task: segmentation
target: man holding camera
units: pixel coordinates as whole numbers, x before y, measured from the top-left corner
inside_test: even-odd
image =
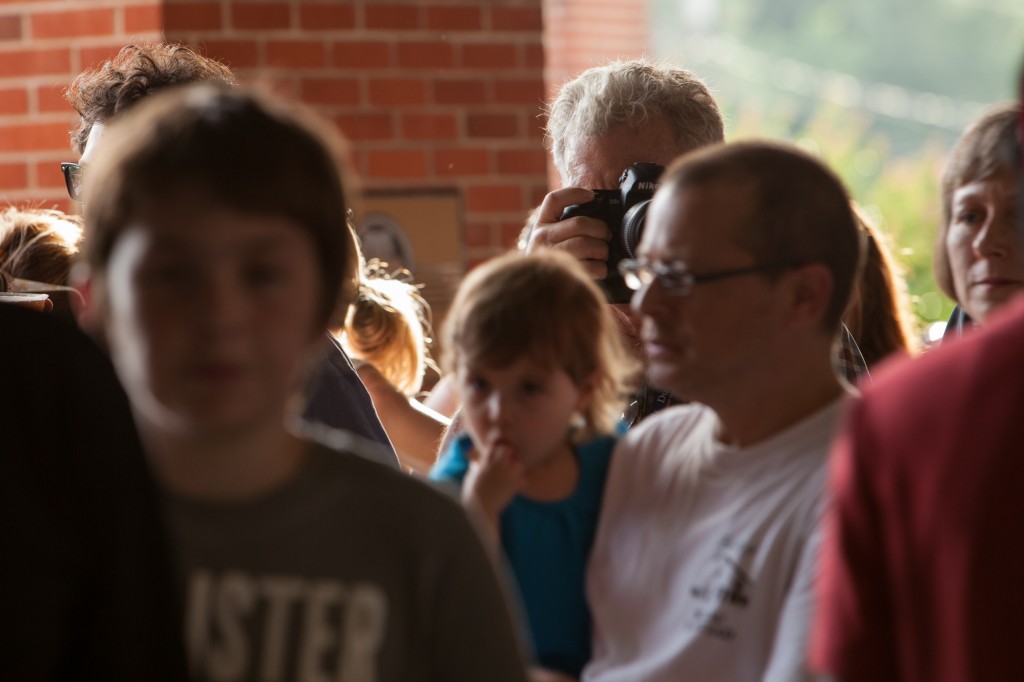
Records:
[[[592,190],[618,190],[625,171],[637,163],[663,168],[683,153],[724,141],[724,123],[719,107],[704,83],[694,73],[681,69],[661,66],[646,60],[630,60],[591,68],[564,85],[548,108],[547,133],[553,161],[564,186],[548,194],[537,211],[526,249],[528,253],[540,248],[562,248],[581,261],[592,278],[603,281],[616,278],[617,272],[607,266],[621,254],[610,252],[610,246],[618,241],[619,222],[614,215],[607,221],[600,216],[608,211],[579,209],[597,198]],[[626,416],[631,425],[674,401],[667,392],[649,387],[645,380]],[[610,297],[621,334],[638,355],[642,353],[641,346],[628,306],[628,295]],[[613,282],[610,289],[623,290]]]
[[[704,83],[692,72],[641,60],[615,62],[585,71],[562,87],[548,109],[547,135],[554,164],[564,187],[548,193],[538,210],[525,248],[528,253],[540,248],[563,248],[582,262],[593,279],[602,280],[613,303],[628,303],[628,296],[617,299],[616,266],[620,256],[623,227],[616,211],[582,206],[602,198],[592,190],[619,190],[628,195],[627,172],[636,164],[666,167],[677,157],[697,149],[724,141],[724,123],[719,107]],[[841,344],[833,359],[836,370],[850,382],[867,374],[866,365],[854,340],[844,326],[839,330]],[[643,386],[628,416],[634,424],[649,414],[675,401],[668,392]],[[620,329],[639,351],[640,343],[626,306],[616,307]]]
[[[542,203],[528,243],[527,251],[545,247],[563,249],[580,259],[593,279],[603,279],[609,274],[607,266],[611,233],[607,224],[600,219],[582,216],[561,220],[565,208],[590,202],[595,197],[590,188],[617,189],[622,172],[634,163],[643,162],[666,166],[678,156],[703,146],[724,141],[724,123],[716,102],[706,87],[693,73],[680,69],[661,67],[645,60],[633,60],[589,69],[563,86],[548,110],[547,132],[554,164],[559,173],[563,187],[548,194]]]

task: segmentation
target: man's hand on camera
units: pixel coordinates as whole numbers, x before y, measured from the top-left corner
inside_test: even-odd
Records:
[[[543,248],[558,248],[566,251],[582,262],[588,273],[594,279],[604,279],[607,275],[608,243],[612,236],[607,224],[599,219],[581,216],[560,220],[563,210],[572,205],[588,203],[594,199],[592,190],[580,188],[562,188],[547,194],[538,212],[526,249],[527,254]]]

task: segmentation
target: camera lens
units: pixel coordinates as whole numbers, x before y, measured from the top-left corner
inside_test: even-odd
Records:
[[[651,200],[646,200],[633,205],[626,213],[622,222],[622,238],[624,250],[630,258],[636,258],[636,251],[642,236],[648,208]]]

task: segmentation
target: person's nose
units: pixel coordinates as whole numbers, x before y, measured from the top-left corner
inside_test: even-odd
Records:
[[[635,291],[631,299],[630,306],[636,317],[653,315],[663,307],[663,298],[665,294],[657,280],[653,280],[649,283],[642,286],[639,290]]]
[[[198,308],[198,317],[203,321],[202,328],[204,333],[210,336],[229,334],[241,328],[245,323],[247,312],[246,302],[239,285],[223,273],[208,273],[203,279],[201,294],[195,304]]]
[[[500,391],[493,391],[488,397],[486,406],[488,419],[492,425],[501,426],[507,418],[508,408],[507,400]]]
[[[1004,257],[1010,253],[1020,238],[1017,229],[1016,222],[1009,217],[994,211],[989,213],[984,223],[975,235],[972,246],[977,255],[984,257]]]

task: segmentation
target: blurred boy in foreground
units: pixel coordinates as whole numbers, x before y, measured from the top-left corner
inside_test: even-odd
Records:
[[[241,90],[200,85],[152,96],[109,128],[90,175],[83,251],[87,268],[85,321],[105,340],[130,400],[144,443],[164,492],[186,596],[186,635],[193,679],[518,680],[524,675],[510,619],[489,561],[459,507],[428,487],[355,455],[363,445],[339,431],[300,436],[286,427],[308,366],[315,360],[351,262],[344,230],[347,209],[336,145],[329,132],[300,112]]]

